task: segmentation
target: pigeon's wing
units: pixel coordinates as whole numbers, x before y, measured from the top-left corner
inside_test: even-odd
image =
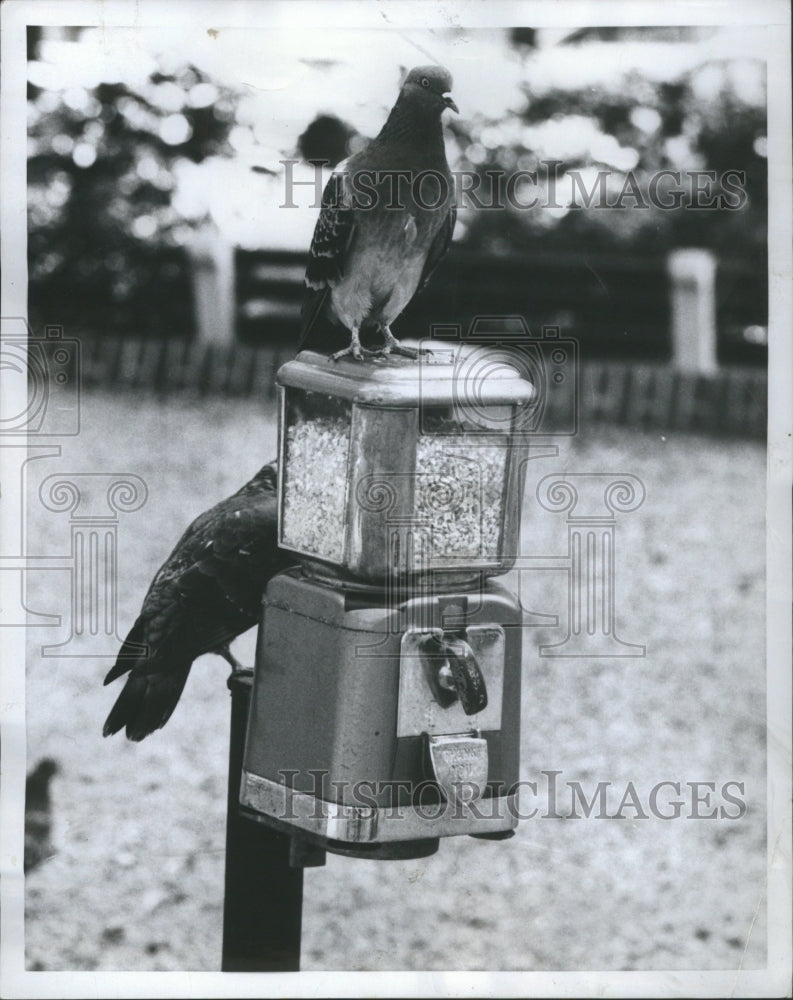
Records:
[[[244,525],[263,510],[268,516],[270,504],[275,502],[277,491],[277,469],[274,461],[262,467],[253,478],[236,492],[198,515],[184,532],[169,556],[159,569],[152,581],[143,603],[144,615],[151,602],[157,602],[157,595],[167,589],[169,584],[180,579],[202,555],[207,546],[211,546],[227,524],[242,531]]]
[[[451,244],[457,216],[456,204],[453,200],[443,225],[439,230],[430,246],[418,286],[418,292],[426,286],[435,270],[447,252]]]
[[[305,347],[327,300],[330,290],[344,275],[345,258],[355,232],[354,215],[346,188],[344,170],[336,170],[327,183],[323,193],[320,212],[313,235],[305,277],[306,287],[301,314],[300,349]]]
[[[104,680],[106,684],[134,667],[176,650],[191,663],[196,656],[213,650],[256,622],[264,586],[268,579],[283,567],[284,558],[277,546],[277,505],[275,488],[261,482],[255,493],[241,491],[200,515],[185,533],[154,579],[144,600],[140,615],[122,647],[115,665]]]

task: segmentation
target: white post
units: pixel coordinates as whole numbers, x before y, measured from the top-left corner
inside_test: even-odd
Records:
[[[198,230],[193,240],[188,246],[192,267],[192,280],[198,342],[229,345],[234,339],[234,262],[232,245],[221,236],[215,225],[209,224]]]
[[[671,316],[674,365],[681,371],[702,374],[713,373],[717,368],[715,279],[717,262],[712,252],[704,249],[680,248],[670,252],[666,265],[672,282],[671,301]]]

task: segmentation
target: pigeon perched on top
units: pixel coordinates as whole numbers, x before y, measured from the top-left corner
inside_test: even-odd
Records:
[[[180,698],[194,658],[211,651],[226,658],[233,668],[239,668],[227,644],[259,621],[262,594],[270,578],[295,561],[277,546],[277,471],[274,463],[264,466],[244,487],[194,519],[154,578],[137,619],[120,650],[117,660],[105,679],[105,685],[129,671],[128,678],[105,723],[103,733],[106,737],[125,727],[128,739],[138,741],[166,723]]]
[[[307,289],[302,312],[301,346],[327,350],[337,345],[339,323],[350,332],[349,346],[333,355],[334,360],[348,354],[359,360],[395,352],[415,358],[418,352],[400,345],[389,327],[425,284],[450,246],[456,218],[454,182],[446,159],[441,122],[444,109],[459,110],[448,93],[453,83],[450,73],[440,65],[412,68],[380,133],[365,148],[340,164],[326,185],[312,241],[305,279]],[[385,344],[374,352],[361,347],[361,332],[366,326],[382,333]]]

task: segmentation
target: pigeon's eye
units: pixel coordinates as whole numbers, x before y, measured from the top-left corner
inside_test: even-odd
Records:
[[[422,77],[420,82],[422,87],[427,88],[429,88],[430,84],[430,80],[426,77]]]

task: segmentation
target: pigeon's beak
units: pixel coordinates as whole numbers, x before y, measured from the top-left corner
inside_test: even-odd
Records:
[[[444,95],[443,99],[446,106],[448,108],[459,114],[459,110],[457,106],[452,97],[448,95]]]

